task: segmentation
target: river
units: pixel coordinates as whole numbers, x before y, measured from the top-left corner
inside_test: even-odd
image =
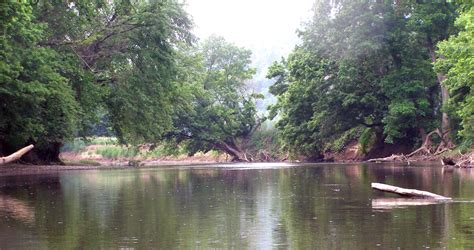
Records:
[[[474,190],[474,169],[455,169],[447,172],[437,165],[423,165],[407,166],[388,164],[284,164],[272,163],[161,167],[141,169],[125,169],[63,171],[39,174],[0,176],[0,249],[21,248],[37,249],[106,248],[158,248],[162,249],[185,248],[317,249],[428,248],[474,248]],[[378,182],[429,191],[453,198],[455,202],[419,205],[404,204],[392,199],[397,196],[370,189],[371,182]]]

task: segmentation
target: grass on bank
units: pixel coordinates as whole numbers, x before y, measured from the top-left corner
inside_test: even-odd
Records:
[[[61,152],[71,152],[76,154],[89,155],[87,156],[98,155],[105,159],[117,160],[118,159],[138,159],[142,160],[160,158],[170,156],[178,158],[185,157],[187,156],[186,150],[183,146],[167,144],[152,145],[148,144],[137,146],[130,146],[120,145],[115,137],[94,137],[92,138],[76,138],[62,147]],[[217,157],[221,154],[214,150],[205,155],[213,157]]]
[[[74,140],[70,142],[64,144],[62,148],[61,147],[61,152],[71,152],[78,153],[83,152],[85,151],[87,146],[94,145],[118,145],[118,141],[117,138],[113,137],[91,137],[86,139],[82,138],[74,138]]]
[[[136,156],[139,154],[139,150],[135,148],[130,147],[116,146],[104,146],[102,147],[98,147],[95,152],[97,154],[107,159],[108,159],[131,158]]]

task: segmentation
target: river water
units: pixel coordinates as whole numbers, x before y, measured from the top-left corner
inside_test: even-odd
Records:
[[[414,166],[349,164],[303,164],[297,165],[272,163],[268,164],[218,165],[168,167],[141,169],[62,171],[45,174],[6,176],[0,177],[0,249],[21,248],[37,249],[50,248],[59,249],[82,248],[150,248],[171,249],[175,248],[328,249],[364,249],[381,248],[385,249],[410,248],[474,248],[474,190],[474,169],[455,169],[447,172],[439,166],[429,165]],[[371,190],[370,182],[378,182],[425,190],[452,197],[455,202],[415,205],[416,201],[395,199],[393,195]]]

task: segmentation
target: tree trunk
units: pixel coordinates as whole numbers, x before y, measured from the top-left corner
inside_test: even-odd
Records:
[[[427,137],[427,134],[424,128],[420,128],[418,129],[419,131],[419,135],[420,133],[422,143],[424,143]]]
[[[228,154],[232,157],[231,161],[236,162],[249,162],[250,160],[248,159],[246,154],[240,149],[234,145],[234,146],[231,145],[225,142],[219,142],[214,145],[217,149],[227,153]]]
[[[42,164],[62,164],[62,162],[59,157],[60,153],[61,143],[55,142],[56,143],[51,143],[47,145],[44,145],[38,146],[30,153],[26,155],[23,158],[26,162],[39,165]]]
[[[447,79],[446,78],[443,74],[439,73],[437,73],[437,79],[440,87],[441,95],[442,107],[446,106],[449,100],[449,93],[447,88],[443,85],[443,81]],[[447,132],[447,138],[450,138],[450,120],[448,114],[444,111],[442,111],[441,130],[443,134]],[[428,39],[428,49],[431,60],[434,64],[437,61],[436,57],[434,45],[432,40],[429,36]],[[450,144],[452,143],[450,139],[448,139]]]

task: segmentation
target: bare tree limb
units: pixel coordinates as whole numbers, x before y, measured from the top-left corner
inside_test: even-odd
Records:
[[[35,147],[33,145],[29,145],[29,146],[23,148],[8,156],[4,157],[0,157],[0,165],[2,165],[15,161],[19,159],[25,154]]]

